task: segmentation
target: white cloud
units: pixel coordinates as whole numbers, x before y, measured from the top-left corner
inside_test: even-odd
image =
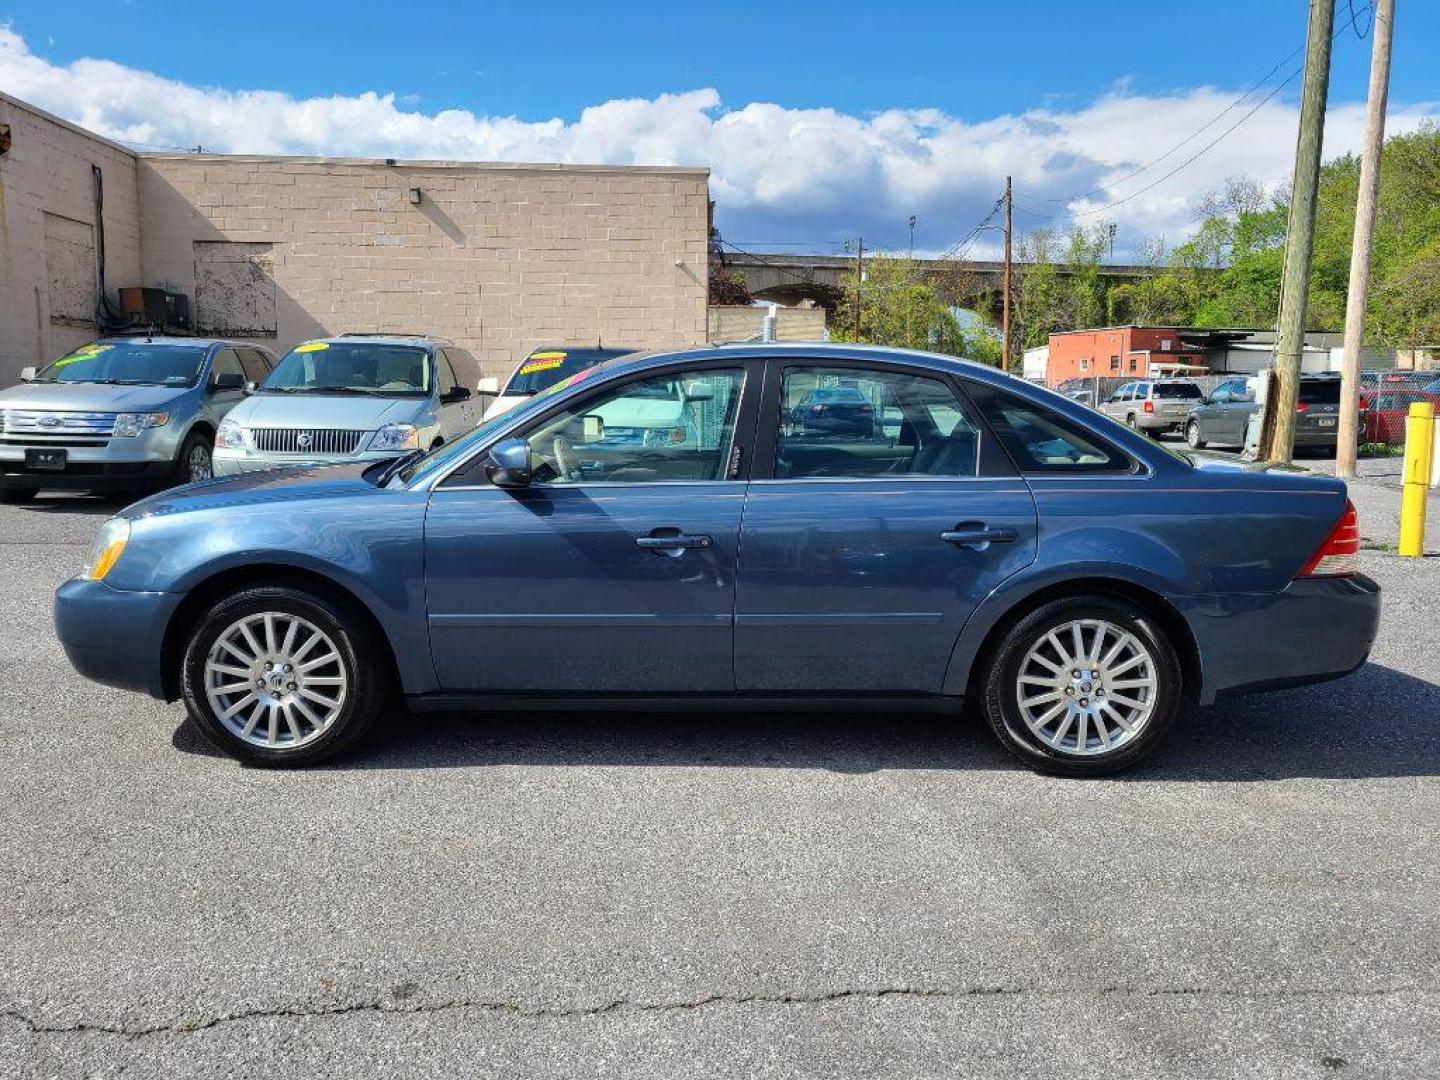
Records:
[[[586,108],[575,120],[479,116],[463,109],[427,113],[404,107],[408,99],[380,93],[298,99],[280,92],[196,87],[105,60],[83,59],[61,66],[32,53],[21,35],[0,25],[0,89],[112,138],[140,144],[180,147],[203,145],[212,151],[471,160],[708,165],[724,235],[742,241],[832,240],[863,233],[869,246],[903,244],[907,216],[918,215],[917,247],[940,250],[967,232],[994,203],[1006,174],[1014,175],[1019,230],[1044,224],[1036,215],[1092,212],[1153,182],[1197,151],[1252,107],[1235,109],[1164,161],[1130,180],[1123,177],[1214,117],[1234,99],[1236,92],[1205,86],[1161,96],[1140,95],[1123,86],[1090,103],[1068,108],[1045,103],[1023,113],[970,123],[936,110],[891,110],[863,116],[755,102],[727,110],[714,89],[698,89],[646,99],[612,100]],[[1176,242],[1192,228],[1195,202],[1229,176],[1244,174],[1269,185],[1288,181],[1296,127],[1296,108],[1275,99],[1192,165],[1124,205],[1082,220],[1116,220],[1120,227],[1119,252],[1157,232]],[[1325,142],[1327,156],[1358,148],[1363,127],[1363,103],[1332,101]],[[1389,131],[1407,130],[1440,113],[1440,104],[1392,106]],[[994,250],[989,233],[977,241],[976,254]],[[1066,198],[1098,188],[1102,191],[1085,199]]]

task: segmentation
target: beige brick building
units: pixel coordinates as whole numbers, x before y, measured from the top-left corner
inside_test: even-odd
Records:
[[[702,343],[706,338],[708,171],[694,168],[527,165],[136,153],[0,94],[0,124],[9,124],[10,148],[0,156],[0,384],[9,383],[24,365],[42,363],[95,336],[95,210],[93,165],[102,170],[107,294],[126,284],[159,286],[188,295],[197,332],[259,340],[282,350],[307,337],[353,331],[427,332],[450,337],[479,356],[487,374],[503,375],[535,345],[573,343],[660,345]]]

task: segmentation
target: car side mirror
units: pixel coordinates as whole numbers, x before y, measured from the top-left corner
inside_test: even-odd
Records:
[[[531,450],[528,440],[517,438],[503,440],[490,448],[485,464],[485,472],[490,481],[498,487],[516,488],[529,486],[532,477]]]
[[[445,392],[441,398],[442,402],[447,403],[453,403],[462,402],[470,399],[472,393],[467,386],[456,385]]]
[[[241,391],[245,389],[246,381],[242,373],[224,372],[214,376],[211,388],[213,392],[222,392]]]
[[[258,382],[251,380],[244,383],[243,392],[247,395],[254,393],[258,386]]]
[[[30,382],[34,380],[37,370],[35,366],[26,366],[21,369],[20,374],[20,378],[22,382]]]

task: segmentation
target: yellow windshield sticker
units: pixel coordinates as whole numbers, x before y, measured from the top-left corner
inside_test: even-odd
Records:
[[[518,373],[523,375],[561,367],[564,361],[563,357],[552,359],[531,359],[521,366]]]
[[[530,360],[553,359],[558,359],[563,360],[567,355],[566,351],[554,350],[538,351],[531,354],[528,358]]]
[[[109,345],[87,344],[54,363],[54,367],[58,369],[80,361],[91,359],[103,352],[114,347]]]
[[[310,353],[322,351],[328,349],[329,345],[324,342],[310,342],[296,347],[293,351],[297,353]]]

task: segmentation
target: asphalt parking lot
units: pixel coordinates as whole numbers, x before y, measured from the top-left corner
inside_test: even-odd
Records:
[[[1386,587],[1384,624],[1371,663],[1345,681],[1189,709],[1163,752],[1124,778],[1086,782],[1047,779],[1013,767],[978,725],[916,716],[526,715],[392,718],[362,753],[315,771],[279,773],[243,768],[210,750],[175,707],[84,683],[72,674],[50,630],[50,593],[75,570],[109,505],[82,497],[0,508],[0,793],[0,1076],[806,1076],[1411,1077],[1440,1074],[1440,646],[1440,559],[1409,561],[1367,550],[1363,566]]]

